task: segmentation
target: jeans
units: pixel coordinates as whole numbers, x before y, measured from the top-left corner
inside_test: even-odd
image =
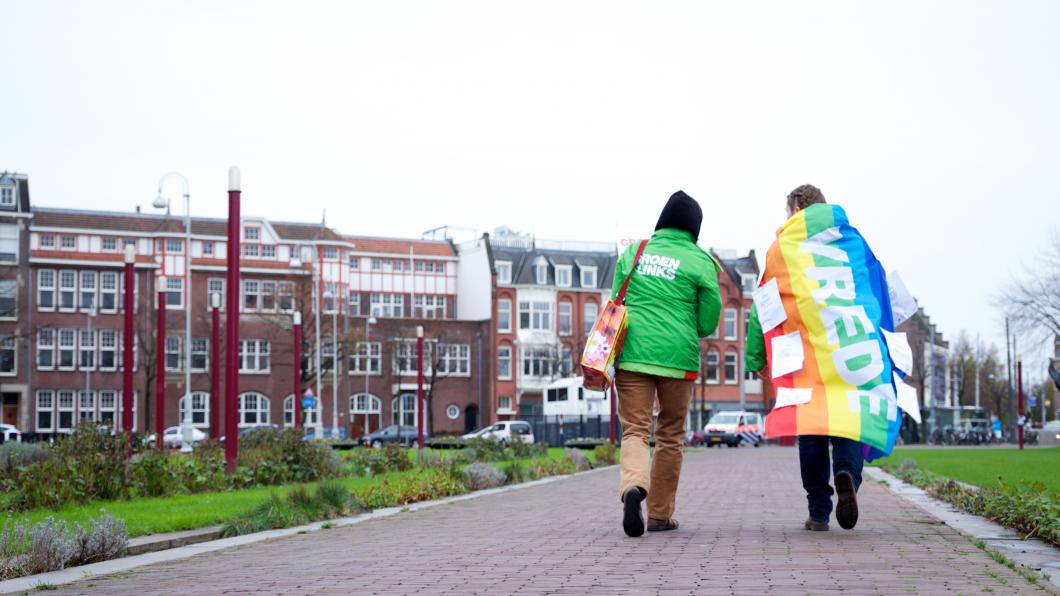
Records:
[[[862,480],[863,457],[860,442],[844,438],[823,436],[799,436],[798,441],[801,472],[803,485],[806,490],[810,519],[824,522],[828,521],[833,508],[832,497],[834,490],[830,484],[829,463],[829,441],[832,446],[831,466],[834,473],[844,471],[851,474],[856,488],[860,487]]]
[[[684,426],[692,393],[693,381],[670,378],[619,370],[616,379],[618,394],[618,411],[622,426],[622,436],[620,470],[620,495],[633,486],[647,491],[647,509],[649,518],[662,520],[669,519],[673,514],[683,458]],[[651,431],[653,405],[657,397],[660,408],[655,429],[656,447],[654,457],[649,460],[649,438]]]

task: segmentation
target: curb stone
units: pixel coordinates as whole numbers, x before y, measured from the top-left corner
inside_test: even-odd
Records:
[[[379,509],[355,516],[321,521],[305,525],[195,543],[137,555],[35,575],[0,581],[0,594],[19,593],[33,590],[39,585],[62,585],[77,582],[94,576],[115,574],[158,563],[186,559],[197,555],[299,534],[321,531],[326,523],[331,528],[344,527],[400,514],[483,497],[511,492],[612,469],[618,466],[606,466],[563,476],[553,476],[519,484],[400,506]]]
[[[1000,554],[1019,565],[1035,572],[1055,590],[1060,589],[1060,549],[1036,538],[1026,540],[1013,530],[979,516],[964,512],[945,502],[935,499],[922,489],[907,483],[877,467],[864,467],[865,475],[879,481],[891,492],[916,505],[973,541],[983,541],[986,550]]]

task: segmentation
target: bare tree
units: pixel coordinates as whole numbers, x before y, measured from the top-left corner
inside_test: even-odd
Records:
[[[1049,244],[1039,256],[1034,266],[1026,267],[1022,275],[1012,280],[995,298],[995,304],[1006,313],[1016,329],[1028,333],[1036,340],[1049,340],[1060,335],[1060,234],[1054,233]]]

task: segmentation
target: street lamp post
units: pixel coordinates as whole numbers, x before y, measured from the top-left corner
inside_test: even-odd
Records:
[[[315,364],[316,395],[317,403],[315,420],[314,435],[317,440],[322,438],[321,418],[322,408],[320,404],[321,392],[321,337],[320,318],[321,308],[319,294],[317,271],[316,255],[314,255],[314,260],[312,266],[312,293],[316,336],[314,356]]]
[[[123,376],[121,428],[123,432],[131,435],[133,426],[133,366],[134,356],[133,351],[134,317],[134,289],[135,285],[134,266],[136,255],[135,247],[128,244],[125,248],[123,312],[124,318],[122,342],[123,340],[123,351],[122,368]]]
[[[417,408],[413,411],[418,411],[417,422],[418,430],[417,437],[418,449],[423,449],[424,443],[425,420],[424,385],[423,363],[424,345],[424,330],[423,326],[417,326]]]
[[[157,294],[156,353],[156,400],[155,423],[156,445],[159,451],[164,451],[165,389],[165,355],[166,333],[166,276],[157,276],[157,285],[156,290]]]
[[[98,345],[93,330],[93,320],[96,314],[96,305],[94,301],[89,311],[86,316],[87,320],[87,327],[88,335],[92,338],[93,346]],[[97,364],[95,360],[95,351],[94,349],[92,355],[93,361],[91,366],[86,366],[85,375],[85,392],[86,398],[91,395],[91,381],[90,376],[92,368]],[[92,402],[95,408],[97,400],[93,399]]]
[[[324,293],[325,300],[331,300],[333,305],[332,314],[332,387],[333,400],[332,425],[331,438],[338,439],[338,350],[337,327],[337,314],[338,310],[337,297],[332,292],[328,291]]]
[[[192,452],[193,426],[191,402],[191,304],[191,228],[189,184],[187,178],[178,172],[169,172],[162,177],[159,183],[158,195],[153,204],[155,208],[161,208],[168,207],[169,203],[163,196],[163,186],[168,178],[174,177],[180,180],[182,185],[182,194],[185,204],[184,274],[183,292],[185,311],[184,358],[184,394],[185,406],[181,424],[182,445],[181,452],[188,453]]]
[[[220,390],[220,377],[221,373],[219,344],[220,340],[220,314],[221,298],[220,293],[214,292],[211,296],[211,364],[211,412],[210,427],[212,436],[216,440],[221,436],[220,417],[220,411],[223,406]]]
[[[226,281],[227,293],[226,339],[225,368],[225,433],[227,438],[225,445],[226,472],[232,475],[236,470],[238,451],[238,419],[239,357],[238,351],[240,311],[239,294],[240,272],[240,239],[241,179],[239,167],[229,167],[228,199],[229,203],[227,230],[227,277]]]
[[[369,381],[371,358],[371,352],[369,336],[370,332],[370,325],[377,324],[377,319],[373,316],[369,315],[365,321],[365,350],[364,387],[365,401],[370,404],[369,397]],[[366,411],[364,425],[364,433],[366,436],[369,432],[369,423],[368,421],[369,415]]]
[[[302,324],[300,312],[294,312],[293,315],[293,385],[294,419],[292,422],[294,428],[302,428],[303,424],[303,410],[301,402],[302,398],[301,376],[302,372],[301,365],[301,356]]]

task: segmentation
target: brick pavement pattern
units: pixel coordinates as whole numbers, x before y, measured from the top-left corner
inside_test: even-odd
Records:
[[[66,593],[143,594],[222,594],[235,593],[350,594],[853,594],[1044,594],[1043,590],[993,560],[958,533],[869,479],[860,491],[861,519],[855,531],[841,531],[833,521],[830,533],[810,533],[801,528],[807,513],[794,448],[743,449],[710,450],[686,456],[675,516],[682,523],[679,531],[629,539],[622,533],[617,496],[618,468],[531,488],[454,503],[359,524],[224,550],[183,560],[149,566],[115,576],[91,578],[59,589]]]

